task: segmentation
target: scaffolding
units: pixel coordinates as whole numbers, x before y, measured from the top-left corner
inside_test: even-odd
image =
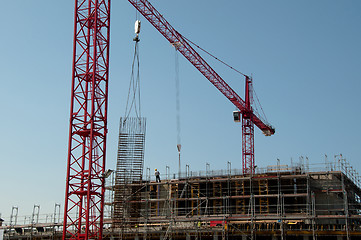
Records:
[[[115,206],[116,173],[107,181],[108,212],[104,221],[103,239],[244,239],[291,239],[316,240],[328,239],[343,240],[361,239],[361,183],[359,175],[342,156],[338,154],[332,162],[326,159],[324,163],[310,165],[307,158],[300,158],[299,162],[282,166],[278,160],[276,165],[257,169],[256,174],[244,175],[241,169],[232,169],[229,162],[226,170],[211,170],[208,163],[205,171],[190,171],[190,167],[186,165],[186,170],[180,177],[169,173],[169,167],[166,167],[166,175],[159,184],[150,175],[150,168],[146,169],[146,175],[141,181],[135,180],[126,184],[129,191],[125,205],[129,214],[123,215],[121,220],[127,224],[116,224],[120,220],[115,218],[111,208]],[[9,222],[0,228],[5,230],[4,239],[60,239],[62,225],[59,219],[54,220],[60,215],[56,206],[53,214],[44,223],[39,216],[39,207],[34,206],[33,214],[23,221],[17,215],[18,208],[14,207]]]
[[[258,168],[255,174],[242,174],[241,169],[232,169],[230,163],[227,163],[227,170],[210,171],[208,164],[205,172],[192,172],[186,165],[186,171],[177,178],[170,178],[168,173],[160,183],[149,179],[149,176],[140,183],[127,184],[138,197],[128,202],[128,207],[136,214],[127,218],[128,228],[122,230],[121,239],[132,239],[137,236],[147,239],[193,239],[237,238],[250,239],[270,237],[284,239],[290,236],[301,236],[305,239],[318,239],[327,236],[340,237],[348,240],[361,236],[361,188],[359,175],[341,155],[335,157],[334,161],[328,162],[327,158],[321,165],[309,165],[307,158],[301,157],[298,163],[289,165],[281,165],[279,160],[276,165],[265,168]]]

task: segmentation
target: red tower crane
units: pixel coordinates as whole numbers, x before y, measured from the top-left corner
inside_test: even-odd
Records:
[[[69,137],[64,218],[63,227],[63,239],[102,239],[105,180],[104,174],[106,145],[107,125],[108,75],[109,64],[110,0],[75,0],[75,7],[74,33],[73,52],[72,83]]]
[[[234,113],[234,120],[239,121],[242,114],[242,166],[244,174],[250,174],[254,173],[254,124],[267,136],[273,135],[275,133],[275,129],[269,124],[261,118],[259,114],[253,110],[251,105],[252,95],[251,89],[252,85],[252,79],[248,76],[245,75],[245,101],[217,74],[199,54],[195,51],[187,40],[169,24],[167,20],[146,0],[128,0],[167,40],[195,67],[228,99],[240,110]]]
[[[107,133],[107,116],[109,57],[110,9],[110,0],[75,0],[75,9],[74,32],[72,84],[68,154],[63,233],[63,239],[102,239],[104,199],[106,137]],[[176,31],[147,0],[128,0],[162,35],[224,95],[240,110],[234,113],[236,121],[242,114],[242,121],[243,173],[249,174],[254,172],[254,123],[267,136],[274,134],[275,130],[258,115],[251,107],[251,78],[245,75],[246,81],[246,90],[245,101],[240,97],[236,93],[207,63],[190,45],[183,36]]]

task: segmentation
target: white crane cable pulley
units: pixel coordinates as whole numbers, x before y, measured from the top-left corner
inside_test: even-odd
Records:
[[[139,35],[141,26],[141,21],[140,20],[136,20],[135,23],[135,32],[138,36]]]
[[[137,42],[141,41],[139,39],[139,35],[141,26],[141,22],[140,20],[136,20],[135,23],[135,27],[134,25],[136,36],[137,37],[133,38],[133,41]]]

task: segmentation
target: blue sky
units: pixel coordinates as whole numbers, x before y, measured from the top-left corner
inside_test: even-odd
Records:
[[[173,1],[160,0],[151,2],[175,28],[185,36],[244,73],[253,75],[255,89],[269,121],[276,129],[276,135],[266,138],[259,130],[255,130],[255,147],[256,165],[263,167],[276,164],[277,157],[286,165],[302,156],[308,156],[310,163],[323,162],[325,153],[331,158],[336,154],[342,153],[355,168],[360,171],[361,141],[361,131],[358,127],[361,121],[361,69],[360,65],[361,47],[361,1],[334,1],[327,0],[311,1],[262,0],[254,1],[235,0],[223,1]],[[19,206],[19,215],[30,215],[34,204],[41,204],[40,213],[52,213],[55,202],[61,203],[63,209],[69,120],[72,53],[74,1],[36,0],[0,0],[3,11],[0,17],[2,33],[0,40],[0,67],[2,90],[0,105],[2,110],[1,165],[0,169],[2,192],[0,199],[0,212],[7,221],[12,206]],[[233,122],[232,113],[234,106],[222,95],[190,64],[180,55],[179,60],[180,78],[182,163],[190,165],[191,170],[204,170],[207,161],[213,169],[225,169],[228,161],[232,162],[232,167],[241,169],[241,126]],[[142,113],[147,119],[145,167],[158,168],[164,174],[166,165],[170,166],[172,172],[177,172],[174,48],[142,17],[140,50],[142,93]],[[107,157],[107,168],[115,168],[117,139],[119,119],[124,113],[130,75],[133,46],[135,11],[127,1],[112,0],[109,111],[109,127]],[[244,79],[213,60],[205,56],[208,62],[239,95],[244,96]]]

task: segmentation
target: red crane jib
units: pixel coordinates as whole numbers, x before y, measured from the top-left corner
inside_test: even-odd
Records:
[[[252,109],[248,109],[244,100],[228,85],[190,45],[183,37],[180,33],[178,33],[158,11],[146,0],[127,0],[162,34],[162,35],[196,68],[227,98],[239,109],[242,114],[246,113],[250,113],[252,122],[267,136],[269,136],[275,133],[275,129],[261,119]]]

